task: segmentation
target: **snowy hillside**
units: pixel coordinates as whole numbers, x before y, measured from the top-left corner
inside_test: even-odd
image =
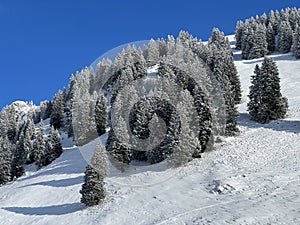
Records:
[[[6,225],[83,224],[87,225],[98,224],[247,224],[300,224],[300,71],[300,61],[289,54],[280,55],[276,54],[271,56],[276,62],[280,71],[282,92],[289,100],[289,109],[288,116],[285,120],[277,121],[262,125],[249,120],[246,109],[247,95],[249,90],[250,78],[256,64],[261,63],[262,59],[242,61],[240,51],[234,51],[235,62],[241,79],[243,91],[242,103],[239,107],[240,116],[239,121],[240,136],[228,138],[217,146],[215,151],[204,153],[202,158],[193,161],[183,168],[163,170],[163,163],[156,167],[141,167],[137,165],[125,174],[113,173],[106,180],[108,193],[108,197],[104,207],[85,209],[84,205],[80,203],[81,196],[79,191],[83,182],[83,174],[86,164],[78,148],[71,147],[69,140],[65,139],[65,148],[62,156],[46,167],[36,172],[28,173],[14,182],[0,187],[0,225]],[[234,44],[233,35],[229,39]]]

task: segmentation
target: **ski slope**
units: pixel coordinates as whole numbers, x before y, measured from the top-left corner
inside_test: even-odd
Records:
[[[80,202],[80,193],[86,162],[80,153],[79,149],[70,145],[70,141],[66,139],[64,153],[50,165],[36,172],[30,172],[16,181],[0,187],[0,225],[8,225],[83,224],[87,225],[98,224],[217,224],[300,224],[300,87],[300,60],[296,61],[291,54],[275,54],[271,56],[277,63],[280,71],[282,92],[289,100],[289,111],[286,119],[262,125],[249,120],[249,116],[246,111],[247,95],[249,90],[250,78],[256,64],[261,63],[263,59],[242,61],[239,51],[234,51],[235,62],[241,79],[243,91],[243,102],[239,107],[240,117],[238,122],[240,131],[240,136],[226,138],[223,142],[217,145],[215,151],[204,153],[202,158],[191,162],[183,168],[171,169],[164,169],[164,163],[155,166],[141,166],[137,164],[123,174],[113,171],[106,181],[108,196],[104,206],[86,209]],[[229,36],[230,40],[233,44],[233,36]]]

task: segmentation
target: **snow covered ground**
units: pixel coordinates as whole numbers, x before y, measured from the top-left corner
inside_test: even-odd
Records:
[[[271,56],[278,63],[281,79],[282,92],[289,100],[290,110],[286,119],[263,125],[249,120],[249,116],[246,111],[246,104],[250,77],[257,63],[261,63],[262,59],[244,61],[240,60],[240,52],[234,52],[237,68],[242,81],[243,93],[243,102],[239,107],[240,117],[239,122],[240,136],[227,138],[217,146],[215,151],[205,153],[201,159],[193,161],[183,168],[162,170],[158,168],[137,166],[124,174],[112,173],[107,182],[108,197],[104,207],[97,207],[86,209],[80,202],[80,190],[83,178],[83,174],[86,163],[77,147],[67,147],[61,157],[48,166],[36,172],[29,173],[16,181],[0,188],[0,224],[6,225],[59,224],[118,224],[269,224],[300,224],[300,87],[300,61],[296,61],[290,54],[281,55],[275,54]],[[230,40],[234,41],[231,35]]]

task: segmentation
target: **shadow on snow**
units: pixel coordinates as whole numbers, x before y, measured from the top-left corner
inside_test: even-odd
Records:
[[[238,125],[251,128],[260,128],[271,129],[277,131],[281,131],[293,133],[300,133],[300,121],[288,120],[276,120],[266,124],[261,124],[254,121],[250,120],[250,115],[247,113],[241,113],[238,121]]]
[[[35,183],[30,184],[19,187],[17,188],[22,188],[32,186],[36,186],[40,185],[42,186],[59,187],[66,187],[75,185],[83,183],[83,175],[81,176],[77,176],[79,177],[65,179],[59,180],[53,180],[41,182]]]
[[[81,210],[85,208],[85,206],[83,204],[79,203],[68,203],[70,204],[55,205],[51,206],[33,207],[4,207],[1,209],[7,210],[7,211],[19,214],[28,215],[38,215],[42,216],[49,215],[63,215],[73,213]]]

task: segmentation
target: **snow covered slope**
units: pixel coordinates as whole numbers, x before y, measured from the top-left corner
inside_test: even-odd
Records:
[[[240,115],[239,126],[241,132],[240,136],[228,138],[217,146],[216,151],[205,153],[201,159],[195,160],[183,168],[175,169],[161,170],[150,167],[148,171],[141,171],[139,166],[125,174],[113,173],[107,180],[108,199],[104,207],[97,207],[86,210],[80,202],[80,189],[86,164],[77,148],[66,148],[62,156],[50,165],[34,173],[25,176],[10,184],[0,187],[0,224],[6,225],[59,224],[118,224],[272,224],[300,224],[300,61],[296,61],[290,54],[270,56],[278,63],[281,79],[282,92],[289,100],[290,109],[288,119],[277,121],[264,125],[250,121],[246,109],[246,104],[250,77],[257,63],[261,63],[262,59],[244,61],[240,60],[240,52],[234,52],[237,68],[242,81],[243,93],[243,102],[239,108]],[[229,40],[234,41],[232,35]]]

